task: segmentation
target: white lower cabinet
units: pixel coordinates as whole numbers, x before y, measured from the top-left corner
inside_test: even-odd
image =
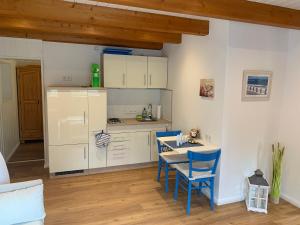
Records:
[[[53,173],[67,171],[81,170],[88,169],[88,144],[77,144],[75,145],[71,145],[53,146],[49,146],[49,163],[50,173]]]
[[[89,146],[88,150],[89,154],[89,169],[102,168],[107,166],[107,148],[97,148],[95,142],[96,144],[95,138],[95,134],[94,132],[90,132],[89,141]]]
[[[151,140],[151,133],[149,132],[135,132],[130,134],[131,138],[130,155],[129,163],[131,164],[140,163],[150,162],[150,158]]]

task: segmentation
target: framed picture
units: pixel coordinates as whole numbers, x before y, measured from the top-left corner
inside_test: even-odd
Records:
[[[242,100],[245,101],[268,101],[270,98],[272,83],[272,72],[268,71],[248,70],[244,72],[243,77],[243,81]]]
[[[215,85],[214,79],[201,79],[200,82],[200,92],[199,94],[201,97],[212,98],[214,97],[214,93]]]

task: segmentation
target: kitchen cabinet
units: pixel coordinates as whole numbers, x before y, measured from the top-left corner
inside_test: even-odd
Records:
[[[148,88],[167,88],[167,75],[168,71],[167,58],[163,57],[148,57]]]
[[[129,156],[130,154],[130,139],[131,139],[130,135],[126,133],[121,133],[123,134],[111,134],[111,142],[108,147],[107,150],[107,166],[116,166],[130,164]]]
[[[74,145],[70,145],[54,146],[49,146],[49,165],[50,173],[53,173],[66,171],[83,170],[88,169],[88,145],[86,144],[78,144]]]
[[[122,55],[118,55],[104,54],[103,56],[104,76],[104,87],[111,88],[126,88],[126,56]]]
[[[106,167],[106,159],[107,155],[106,152],[106,148],[100,148],[96,147],[95,142],[96,144],[95,135],[97,132],[101,132],[106,130],[107,116],[107,96],[106,91],[102,90],[103,91],[97,90],[88,90],[88,103],[89,135],[89,169],[101,168]]]
[[[126,87],[129,88],[147,88],[147,57],[141,56],[126,56]]]
[[[48,129],[49,145],[56,145],[73,144],[88,143],[88,106],[87,91],[79,90],[62,90],[58,91],[53,89],[48,91],[47,98],[48,120]]]
[[[106,167],[106,148],[100,149],[96,147],[95,134],[102,131],[106,132],[107,114],[107,95],[106,90],[100,89],[76,88],[50,87],[47,92],[47,114],[49,153],[49,161],[50,173],[78,170],[99,168]]]
[[[133,55],[116,55],[104,54],[103,58],[104,72],[104,87],[111,88],[167,88],[167,58],[163,57],[131,56]]]
[[[133,132],[135,133],[131,133],[131,137],[130,156],[129,162],[130,164],[141,163],[150,162],[150,158],[151,138],[151,133],[149,132]]]

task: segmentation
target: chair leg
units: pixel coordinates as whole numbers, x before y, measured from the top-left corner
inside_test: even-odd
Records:
[[[211,210],[214,210],[214,178],[211,178],[210,181],[210,206]]]
[[[180,172],[176,171],[176,177],[175,188],[174,195],[174,199],[176,202],[178,198],[178,194],[179,182],[179,173]]]
[[[187,215],[190,215],[191,199],[192,186],[192,182],[190,181],[189,180],[188,187],[188,193],[187,206],[186,211]]]
[[[159,183],[160,179],[162,165],[162,161],[159,157],[158,165],[158,169],[157,180]]]
[[[197,191],[198,196],[200,196],[202,193],[202,182],[199,182],[199,185]]]
[[[167,162],[165,164],[165,192],[168,193],[168,178],[169,166]]]

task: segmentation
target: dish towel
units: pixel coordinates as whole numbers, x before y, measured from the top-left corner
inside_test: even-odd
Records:
[[[102,148],[107,147],[110,142],[110,138],[111,138],[110,134],[104,133],[103,131],[95,134],[96,145],[98,148]]]

